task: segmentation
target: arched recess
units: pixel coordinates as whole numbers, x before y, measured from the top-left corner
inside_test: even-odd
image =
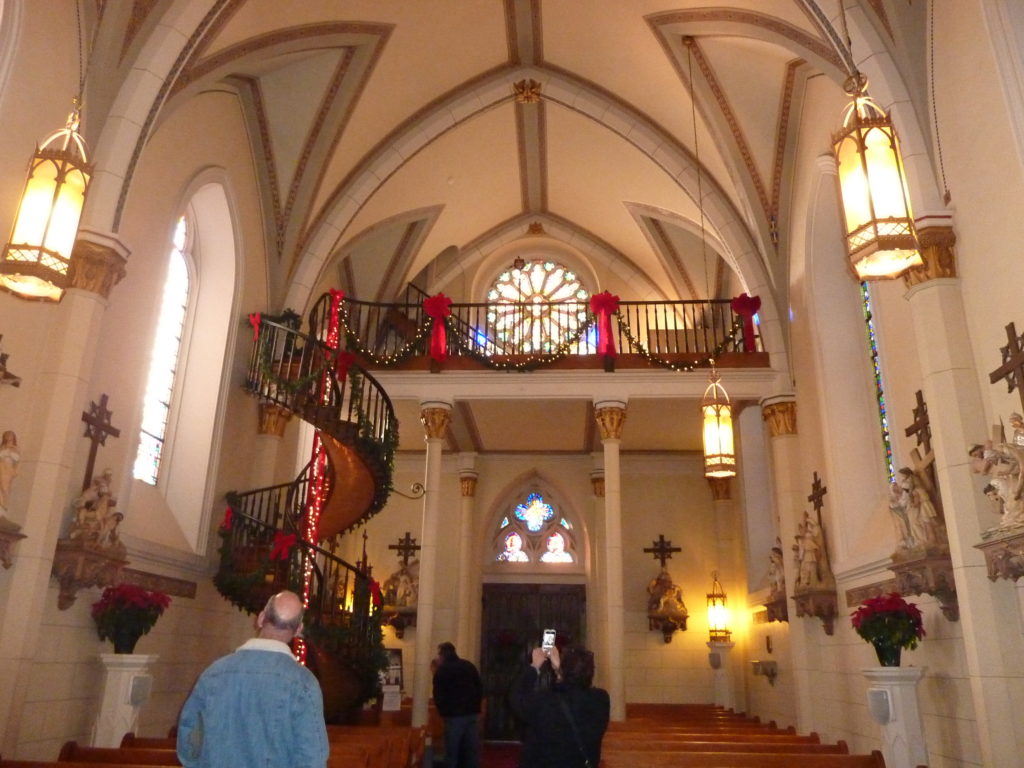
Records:
[[[542,97],[592,119],[634,146],[696,201],[697,197],[695,161],[690,152],[675,138],[638,111],[604,91],[564,71],[537,67],[524,67],[500,72],[476,81],[470,89],[459,89],[436,101],[406,121],[404,130],[396,131],[370,153],[367,160],[333,194],[324,214],[314,223],[292,275],[285,305],[307,307],[324,265],[358,211],[387,179],[426,145],[463,122],[511,97],[513,83],[526,77],[540,82]],[[748,226],[721,186],[714,179],[702,174],[702,203],[708,222],[741,275],[751,294],[761,296],[761,335],[776,370],[788,371],[788,362],[772,276]],[[464,116],[458,121],[450,121],[452,113]]]
[[[243,270],[234,209],[222,172],[209,170],[196,177],[187,189],[182,207],[191,235],[185,249],[190,262],[192,296],[187,313],[161,460],[160,476],[155,487],[134,479],[131,486],[132,503],[152,508],[165,507],[174,518],[187,542],[197,554],[205,554],[216,490],[215,481],[220,460],[225,409],[223,405],[229,393],[232,353],[236,337],[239,294]]]
[[[831,513],[832,525],[828,536],[837,550],[831,553],[833,567],[846,568],[853,553],[868,553],[880,558],[893,550],[884,532],[892,530],[885,503],[887,476],[859,282],[850,271],[840,232],[840,221],[835,199],[835,166],[830,156],[822,158],[815,191],[810,200],[811,207],[803,252],[808,255],[805,271],[806,326],[813,353],[813,372],[797,385],[804,391],[814,392],[826,460],[825,481],[830,490],[825,505]],[[798,515],[798,509],[784,512]]]

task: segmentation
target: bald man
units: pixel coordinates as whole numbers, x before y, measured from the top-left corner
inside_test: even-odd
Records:
[[[329,752],[323,709],[322,692],[314,675],[295,660],[288,643],[302,630],[303,603],[294,592],[283,591],[271,597],[254,622],[259,636],[249,640],[231,654],[216,661],[202,673],[185,703],[179,718],[177,737],[177,754],[184,768],[253,768],[258,765],[279,768],[324,768]]]

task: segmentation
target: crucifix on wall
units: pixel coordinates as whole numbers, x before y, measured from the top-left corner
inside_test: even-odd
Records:
[[[663,534],[659,534],[658,541],[652,541],[652,546],[647,548],[643,548],[643,553],[651,553],[655,559],[659,560],[661,566],[664,570],[666,560],[672,558],[672,553],[681,551],[681,547],[671,547],[671,541],[664,538]]]
[[[1002,363],[998,368],[990,373],[990,383],[995,383],[1001,380],[1006,379],[1009,393],[1017,390],[1021,400],[1022,411],[1024,411],[1024,390],[1019,386],[1024,376],[1024,344],[1021,337],[1016,333],[1015,324],[1011,322],[1005,328],[1008,342],[1006,346],[1001,347]]]
[[[397,544],[389,545],[388,549],[397,551],[403,567],[407,567],[410,559],[415,553],[421,549],[420,545],[416,544],[416,539],[411,537],[411,532],[407,531],[404,536],[398,540]]]
[[[119,437],[120,430],[113,427],[111,422],[112,412],[107,409],[108,395],[103,393],[98,404],[94,402],[90,403],[89,410],[82,413],[82,421],[86,423],[84,436],[88,438],[91,443],[82,487],[83,491],[89,488],[92,481],[98,447],[105,444],[107,436]]]
[[[941,500],[938,493],[937,476],[935,470],[935,456],[931,441],[930,419],[922,392],[918,390],[915,395],[916,404],[913,410],[914,421],[904,430],[907,437],[916,436],[916,446],[910,453],[915,474],[927,485],[926,489],[935,504],[940,506]]]

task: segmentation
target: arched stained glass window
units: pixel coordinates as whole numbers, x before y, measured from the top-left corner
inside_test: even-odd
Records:
[[[488,321],[499,343],[495,346],[506,354],[525,353],[548,353],[554,351],[562,344],[573,340],[586,324],[589,293],[582,285],[577,275],[564,266],[551,261],[530,260],[520,268],[514,268],[499,275],[488,294]]]
[[[545,501],[541,493],[533,492],[528,494],[524,501],[515,506],[513,514],[503,516],[494,542],[495,560],[501,563],[577,563],[576,546],[573,528],[565,516],[556,513],[552,505]]]
[[[184,250],[187,239],[186,223],[183,216],[179,221],[174,234],[167,277],[165,281],[156,335],[152,351],[144,403],[139,447],[133,470],[133,477],[155,486],[159,475],[161,457],[165,439],[189,298],[189,275]]]

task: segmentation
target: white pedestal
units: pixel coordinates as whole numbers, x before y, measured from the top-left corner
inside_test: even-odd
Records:
[[[875,667],[861,670],[870,684],[867,693],[869,710],[873,719],[883,726],[883,754],[887,768],[912,768],[929,763],[918,704],[916,688],[926,669],[922,667]]]
[[[153,679],[147,672],[159,657],[155,655],[129,654],[100,654],[100,659],[106,671],[106,675],[99,713],[93,730],[91,746],[118,748],[125,733],[135,732],[140,708],[150,696]]]
[[[733,681],[733,672],[729,659],[731,649],[735,646],[735,642],[710,641],[706,644],[710,648],[709,659],[713,672],[714,694],[714,703],[727,709],[735,709],[735,697]]]

